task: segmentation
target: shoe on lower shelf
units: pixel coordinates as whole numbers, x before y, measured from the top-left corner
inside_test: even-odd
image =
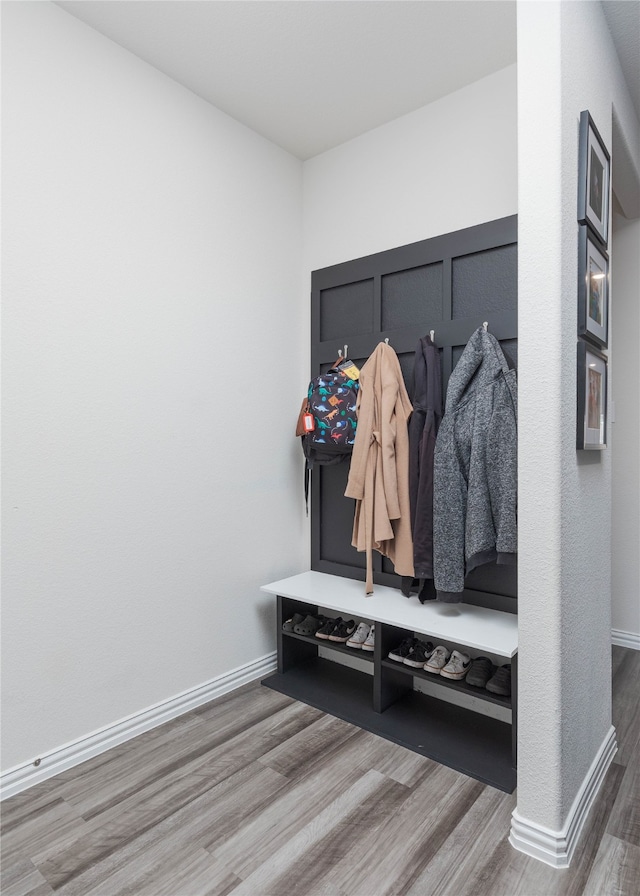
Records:
[[[294,627],[298,625],[304,621],[305,616],[299,613],[295,613],[292,617],[284,622],[281,629],[285,632],[290,633],[294,631]]]
[[[451,655],[447,648],[442,645],[438,645],[434,650],[430,658],[424,665],[424,670],[434,674],[440,674],[442,670],[448,661]]]
[[[405,659],[418,644],[418,639],[414,637],[407,637],[399,645],[388,653],[388,658],[394,661],[404,663]]]
[[[464,679],[468,672],[471,664],[471,660],[469,655],[457,650],[453,650],[450,659],[440,672],[441,676],[453,680],[460,680]]]
[[[322,624],[315,633],[315,637],[321,639],[328,639],[335,626],[338,622],[343,621],[341,617],[332,618],[328,617],[325,617]]]
[[[371,625],[369,633],[365,641],[362,645],[362,651],[374,651],[375,647],[375,623]]]
[[[362,648],[370,633],[370,625],[366,623],[361,622],[352,636],[347,641],[347,646],[356,649],[362,649]]]
[[[404,660],[404,664],[422,670],[425,663],[431,656],[434,650],[434,645],[432,642],[419,640],[417,644]]]
[[[480,656],[473,660],[465,679],[466,683],[471,686],[481,688],[485,688],[487,683],[496,671],[496,667],[489,657]]]
[[[486,690],[494,694],[507,697],[511,695],[511,664],[505,664],[497,669],[494,675],[486,684]]]
[[[329,640],[333,642],[346,643],[356,630],[356,622],[353,620],[342,620],[337,623],[329,636]]]
[[[324,622],[324,617],[311,614],[309,614],[299,623],[294,625],[293,630],[296,634],[310,636],[314,635]]]

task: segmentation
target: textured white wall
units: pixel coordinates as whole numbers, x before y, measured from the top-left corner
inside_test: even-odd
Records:
[[[611,449],[601,453],[575,453],[576,400],[576,334],[578,121],[581,109],[589,109],[607,145],[611,146],[613,102],[625,128],[638,127],[599,3],[518,2],[519,276],[519,606],[520,652],[518,813],[529,821],[559,831],[611,723],[610,630],[611,570]],[[598,66],[584,63],[598,58]]]
[[[640,645],[640,358],[638,350],[640,343],[640,219],[629,221],[614,214],[612,253],[612,278],[611,337],[612,355],[612,397],[615,404],[615,422],[612,428],[613,503],[612,508],[612,627],[616,636]]]
[[[292,371],[306,371],[305,312],[300,296],[302,164],[50,3],[4,3],[3,8],[3,149],[4,501],[2,641],[3,767],[9,768],[273,651],[273,605],[258,592],[259,585],[304,568],[308,552],[299,451],[290,428],[273,425],[282,408],[298,407],[300,388]],[[270,374],[278,374],[278,386],[271,392]]]
[[[515,64],[304,163],[304,263],[308,271],[517,213],[517,159],[516,68]]]

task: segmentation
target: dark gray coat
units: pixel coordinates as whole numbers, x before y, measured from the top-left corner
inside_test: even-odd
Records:
[[[462,601],[465,574],[481,564],[496,560],[500,563],[514,562],[517,549],[517,404],[516,371],[509,370],[499,343],[481,326],[472,335],[449,380],[444,417],[437,438],[434,465],[434,561],[435,583],[439,599],[450,602]]]
[[[420,339],[415,354],[413,412],[409,425],[409,484],[414,557],[414,577],[421,579],[433,579],[433,476],[436,439],[442,415],[442,386],[440,352],[428,335]]]

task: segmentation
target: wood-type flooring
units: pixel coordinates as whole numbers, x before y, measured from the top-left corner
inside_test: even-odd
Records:
[[[614,712],[619,748],[586,824],[570,869],[557,871],[512,849],[507,840],[515,798],[255,683],[138,737],[2,803],[2,896],[261,896],[581,896],[636,896],[640,891],[640,652],[613,648]]]

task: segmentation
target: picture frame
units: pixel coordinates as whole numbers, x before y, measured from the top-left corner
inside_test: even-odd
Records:
[[[576,446],[578,450],[604,450],[607,446],[607,389],[608,372],[607,357],[601,352],[584,341],[579,339],[577,350],[577,437]]]
[[[608,245],[609,212],[610,196],[610,156],[588,110],[580,113],[579,140],[579,162],[578,223],[588,225],[606,249]]]
[[[601,348],[608,348],[609,299],[609,257],[597,241],[592,238],[589,228],[585,225],[580,225],[578,239],[578,335]]]

